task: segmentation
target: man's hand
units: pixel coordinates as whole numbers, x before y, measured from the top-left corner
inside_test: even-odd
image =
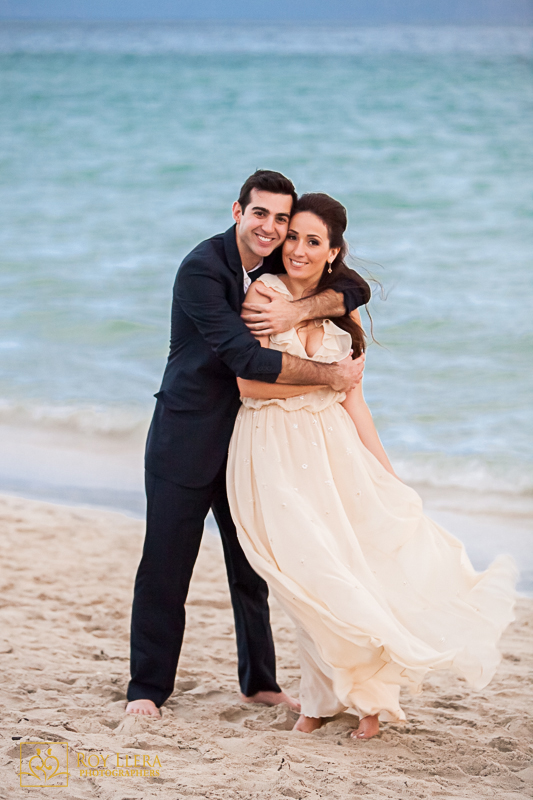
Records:
[[[361,380],[363,372],[365,359],[364,354],[354,361],[350,355],[338,363],[323,363],[291,355],[285,352],[282,356],[282,370],[276,382],[281,384],[300,385],[329,386],[337,392],[348,392],[356,386]]]
[[[351,354],[336,364],[333,372],[334,380],[330,382],[331,388],[339,392],[347,392],[354,388],[362,379],[365,362],[365,356],[364,354],[353,360]]]
[[[265,303],[243,303],[241,316],[252,333],[258,337],[281,333],[289,330],[301,321],[302,307],[286,298],[276,290],[267,287],[259,281],[254,284],[257,292],[270,301]]]

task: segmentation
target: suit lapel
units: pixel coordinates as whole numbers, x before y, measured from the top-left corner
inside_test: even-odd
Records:
[[[224,247],[226,256],[226,261],[231,272],[235,275],[235,279],[238,287],[239,295],[239,303],[242,305],[244,298],[243,271],[241,259],[236,240],[236,225],[234,225],[226,231],[223,236]]]
[[[228,266],[236,275],[242,274],[242,263],[236,240],[236,225],[234,225],[223,234],[224,247]]]

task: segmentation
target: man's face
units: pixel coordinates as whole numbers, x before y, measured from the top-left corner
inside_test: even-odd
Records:
[[[244,267],[253,266],[254,260],[257,264],[260,259],[269,255],[284,242],[287,232],[292,206],[292,196],[251,189],[250,201],[243,211],[238,201],[233,204],[233,217],[237,224],[237,241]]]

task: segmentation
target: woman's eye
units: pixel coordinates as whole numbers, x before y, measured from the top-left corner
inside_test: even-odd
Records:
[[[320,245],[318,244],[320,243],[316,240],[309,240],[309,244],[316,246]]]
[[[289,240],[293,241],[296,238],[294,234],[288,234],[286,238]]]

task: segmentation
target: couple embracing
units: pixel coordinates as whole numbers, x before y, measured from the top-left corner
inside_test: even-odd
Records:
[[[240,688],[244,702],[285,703],[302,714],[294,727],[309,734],[342,710],[360,718],[352,737],[369,739],[379,731],[379,722],[406,719],[398,701],[401,685],[416,693],[429,670],[451,669],[478,690],[489,682],[499,661],[498,639],[512,617],[514,566],[502,556],[483,573],[475,573],[459,541],[424,516],[419,496],[396,476],[378,436],[362,392],[365,340],[357,309],[371,298],[368,284],[345,264],[346,211],[340,203],[322,192],[297,196],[292,182],[279,173],[260,169],[245,182],[233,207],[234,227],[199,244],[182,262],[174,286],[169,357],[148,437],[146,456],[147,527],[144,548],[135,583],[131,633],[131,675],[127,712],[159,716],[159,709],[173,691],[185,623],[185,603],[207,513],[211,508],[220,530],[235,620]],[[274,646],[269,622],[268,587],[294,622],[301,666],[300,703],[287,695],[277,684]]]

